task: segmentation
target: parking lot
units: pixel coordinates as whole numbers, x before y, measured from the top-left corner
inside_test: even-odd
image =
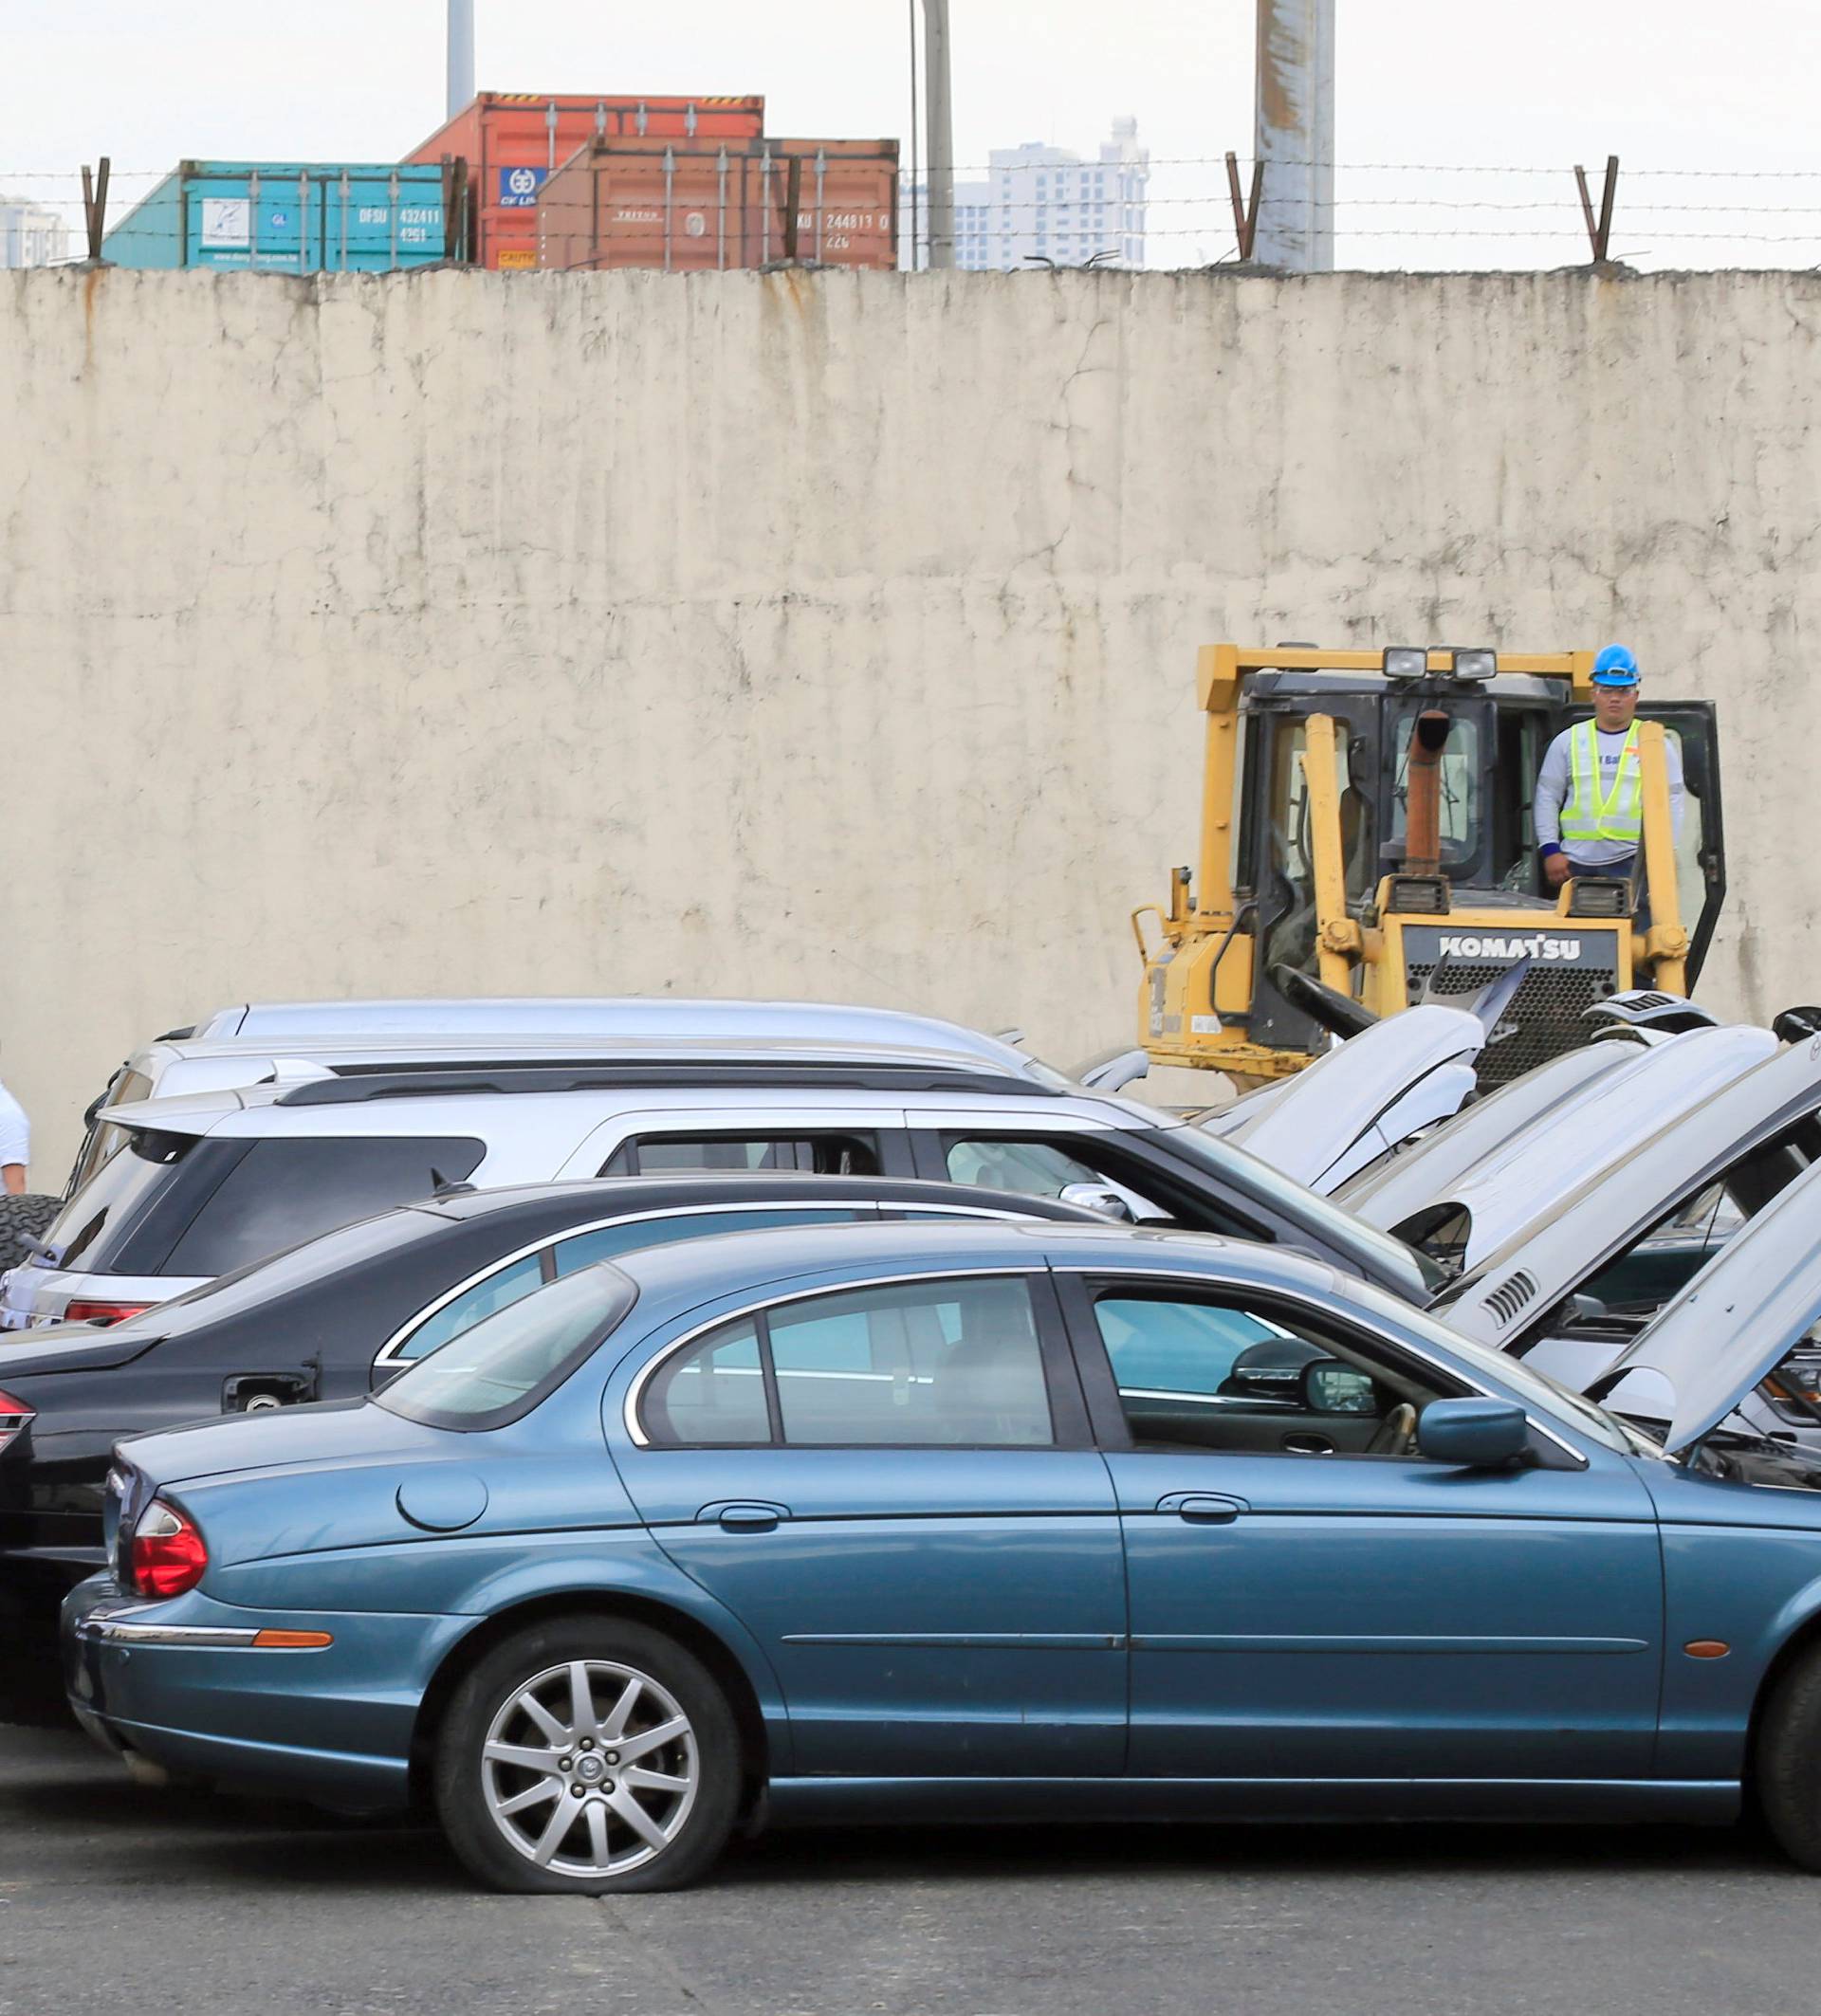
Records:
[[[625,2010],[640,2016],[860,2016],[860,2012],[1060,2016],[1060,2012],[1380,2011],[1713,2011],[1769,2016],[1816,2007],[1813,1886],[1749,1835],[1673,1830],[1303,1828],[777,1834],[736,1854],[705,1887],[678,1895],[579,1900],[479,1895],[433,1830],[349,1824],[297,1807],[139,1789],[71,1729],[0,1724],[0,1825],[10,1847],[0,1881],[0,2012],[75,2015],[122,2007],[212,2011]]]

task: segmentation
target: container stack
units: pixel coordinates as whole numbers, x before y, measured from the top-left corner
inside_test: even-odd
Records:
[[[183,161],[109,231],[103,241],[103,257],[121,267],[251,267],[305,274],[322,271],[387,271],[433,264],[448,256],[446,171],[439,165],[210,161]]]
[[[537,207],[539,266],[563,271],[638,267],[681,271],[757,267],[781,260],[877,268],[895,265],[897,156],[894,142],[782,139],[704,145],[648,139],[609,139],[589,144],[565,162],[542,189]]]
[[[597,270],[633,266],[680,271],[754,267],[783,260],[890,269],[895,266],[898,150],[896,141],[766,138],[763,98],[628,98],[485,93],[412,153],[414,164],[450,168],[464,160],[473,206],[468,246],[474,263],[492,269]]]
[[[595,270],[637,267],[682,271],[754,268],[781,262],[890,269],[897,264],[897,141],[767,137],[763,97],[696,99],[483,93],[397,164],[184,160],[105,236],[102,255],[117,265],[142,267],[250,267],[285,272],[388,271],[451,261],[499,270]]]

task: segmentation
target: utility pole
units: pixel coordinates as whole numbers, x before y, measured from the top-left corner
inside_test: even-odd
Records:
[[[1256,66],[1255,156],[1262,171],[1252,257],[1259,263],[1304,272],[1334,270],[1334,210],[1335,0],[1258,0]]]
[[[925,19],[925,45],[928,185],[929,263],[931,268],[953,267],[955,262],[954,171],[947,0],[923,0]]]
[[[446,117],[452,118],[471,101],[475,94],[474,74],[474,0],[448,0],[447,12]]]

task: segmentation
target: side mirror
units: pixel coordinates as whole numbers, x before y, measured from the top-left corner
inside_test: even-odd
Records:
[[[1423,1409],[1418,1420],[1417,1449],[1425,1458],[1465,1468],[1492,1468],[1501,1466],[1524,1455],[1529,1443],[1529,1423],[1522,1409],[1513,1403],[1482,1398],[1435,1400]]]
[[[1302,1367],[1300,1399],[1302,1411],[1315,1414],[1371,1416],[1377,1413],[1377,1395],[1374,1382],[1369,1374],[1334,1359],[1317,1358]]]
[[[1596,1296],[1578,1292],[1568,1296],[1560,1307],[1557,1320],[1565,1324],[1597,1323],[1608,1318],[1609,1313],[1606,1304]]]
[[[1071,1183],[1062,1187],[1058,1194],[1058,1201],[1095,1211],[1102,1215],[1127,1222],[1133,1222],[1133,1213],[1120,1192],[1111,1186],[1093,1183]]]

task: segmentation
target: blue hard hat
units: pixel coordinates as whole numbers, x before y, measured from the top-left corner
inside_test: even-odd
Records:
[[[1640,676],[1635,656],[1628,647],[1612,644],[1604,648],[1596,657],[1591,676],[1593,683],[1609,687],[1630,687],[1639,685]]]

